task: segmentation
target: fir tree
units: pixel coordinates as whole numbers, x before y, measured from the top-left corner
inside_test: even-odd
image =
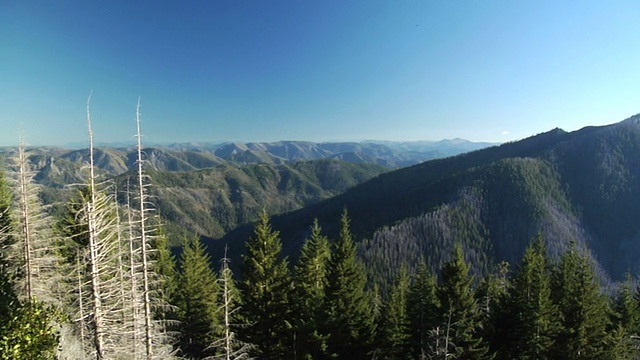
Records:
[[[436,276],[430,270],[422,259],[418,266],[407,296],[408,308],[407,312],[410,320],[411,344],[411,351],[414,358],[424,358],[428,351],[430,331],[440,325],[439,322],[439,302],[436,293]]]
[[[177,290],[179,285],[178,274],[176,267],[176,260],[169,247],[167,236],[162,227],[160,227],[158,236],[154,239],[153,248],[156,249],[155,260],[152,268],[154,273],[159,277],[161,285],[158,290],[158,296],[162,299],[162,303],[169,305],[155,309],[155,318],[160,319],[175,320],[175,314],[176,309],[172,306],[177,295]]]
[[[640,306],[633,290],[633,284],[631,274],[627,273],[624,282],[620,284],[614,300],[613,314],[614,322],[621,325],[630,336],[640,334]]]
[[[487,347],[479,333],[481,326],[479,309],[471,287],[473,280],[469,273],[469,265],[464,261],[462,249],[458,244],[454,249],[453,259],[443,264],[441,271],[441,282],[437,289],[437,294],[440,305],[440,322],[448,334],[446,343],[453,346],[454,352],[447,348],[443,349],[447,353],[451,351],[456,357],[468,359],[481,359],[492,358]]]
[[[206,254],[205,249],[197,236],[193,235],[186,237],[180,259],[180,270],[176,299],[180,320],[178,345],[183,356],[192,359],[200,359],[208,355],[205,350],[213,342],[217,335],[215,331],[219,325],[218,297],[219,289],[216,276],[210,267],[210,257]]]
[[[398,276],[391,289],[388,302],[386,304],[383,317],[379,331],[380,340],[378,344],[381,356],[385,359],[394,360],[411,359],[410,342],[411,333],[410,330],[410,320],[407,312],[408,304],[408,295],[410,282],[406,267],[402,267]]]
[[[296,347],[296,357],[316,359],[320,358],[326,351],[326,337],[324,326],[324,319],[321,313],[325,299],[325,290],[327,283],[327,267],[330,256],[329,240],[321,234],[321,229],[316,218],[313,224],[310,238],[305,241],[301,250],[299,259],[294,268],[294,281],[295,287],[293,303],[295,309]]]
[[[291,323],[290,294],[292,290],[291,274],[289,272],[286,259],[280,259],[281,243],[278,232],[272,230],[267,212],[263,211],[260,215],[260,219],[254,230],[254,235],[246,244],[246,254],[242,255],[241,271],[243,280],[240,284],[243,305],[242,314],[251,325],[239,330],[242,336],[241,340],[255,345],[255,355],[262,359],[281,359],[293,357],[293,333],[291,329]]]
[[[507,359],[549,359],[554,357],[552,352],[555,339],[559,330],[558,311],[551,298],[551,290],[550,271],[544,245],[540,235],[535,240],[527,249],[515,273],[505,298],[502,311],[498,319],[496,340],[502,343],[502,352],[501,357]]]
[[[503,328],[499,321],[504,311],[504,302],[507,297],[507,291],[510,284],[510,280],[508,276],[510,266],[508,262],[502,262],[495,266],[494,272],[489,274],[482,279],[476,291],[476,298],[480,307],[481,319],[483,324],[482,335],[483,339],[489,342],[491,351],[495,350],[497,346],[501,346],[504,339],[500,333]]]
[[[633,281],[631,275],[627,272],[625,281],[620,284],[612,301],[613,305],[610,314],[610,322],[605,340],[608,345],[607,350],[608,359],[637,359],[640,354],[638,346],[638,338],[640,323],[640,310],[633,289]]]
[[[608,320],[607,315],[607,304],[596,281],[594,272],[586,257],[579,255],[573,243],[571,247],[561,258],[560,263],[553,276],[554,298],[560,312],[561,324],[561,330],[557,338],[554,356],[566,359],[602,359],[608,357],[605,341]]]
[[[345,210],[341,219],[341,228],[339,238],[333,245],[333,249],[329,263],[327,276],[328,282],[326,293],[325,313],[330,336],[328,340],[328,351],[335,356],[353,356],[357,359],[368,359],[372,348],[372,342],[375,332],[375,321],[371,307],[370,295],[365,291],[366,277],[364,266],[356,259],[356,247],[349,228],[349,220]]]

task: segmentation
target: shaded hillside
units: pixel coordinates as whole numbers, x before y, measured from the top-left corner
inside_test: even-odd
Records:
[[[226,166],[245,166],[249,164],[263,164],[278,165],[291,164],[304,160],[334,159],[361,165],[357,166],[345,166],[341,172],[318,169],[317,174],[307,179],[309,171],[299,180],[292,176],[292,181],[313,184],[279,191],[279,197],[259,194],[252,190],[257,187],[251,181],[220,179],[211,179],[211,181],[221,181],[220,188],[228,187],[237,192],[216,196],[211,195],[191,194],[186,191],[177,191],[176,187],[157,190],[158,208],[176,224],[189,224],[189,228],[206,236],[219,237],[236,226],[253,219],[256,212],[266,206],[271,213],[290,211],[337,194],[383,170],[378,168],[369,175],[355,174],[360,171],[369,172],[372,164],[387,167],[396,167],[414,163],[435,156],[432,149],[441,147],[447,151],[452,150],[446,143],[432,142],[384,143],[319,143],[295,141],[283,141],[274,143],[186,144],[143,148],[146,170],[154,172],[180,172],[180,176],[190,177],[184,173]],[[29,156],[37,171],[36,180],[42,187],[42,197],[45,203],[63,203],[74,192],[67,185],[84,183],[87,176],[88,151],[53,147],[37,147],[29,149]],[[119,148],[101,147],[94,150],[96,170],[103,181],[136,169],[137,152],[133,147]],[[467,148],[481,147],[487,144],[459,140],[455,143]],[[0,159],[11,155],[15,149],[0,147]],[[186,210],[174,204],[184,204],[195,203]],[[203,210],[193,210],[206,208],[215,212],[207,213]],[[210,205],[215,198],[220,204]],[[160,175],[160,179],[171,177],[168,175]],[[291,165],[291,170],[302,165]],[[53,209],[59,211],[63,206],[58,206]],[[429,151],[421,152],[426,145]],[[344,172],[355,171],[351,175]],[[391,146],[400,146],[394,150]],[[244,186],[252,187],[248,191]]]
[[[354,164],[333,160],[317,160],[280,165],[261,164],[236,167],[229,165],[221,165],[214,168],[186,172],[148,171],[151,185],[149,189],[160,215],[171,224],[186,228],[204,236],[218,238],[240,225],[255,221],[259,212],[264,209],[273,214],[288,212],[310,205],[339,194],[356,185],[372,178],[386,171],[383,167],[367,164]],[[119,177],[120,189],[125,187],[126,175]]]
[[[591,127],[570,133],[557,129],[523,140],[448,158],[431,161],[382,175],[330,200],[273,219],[274,228],[281,230],[286,251],[295,255],[314,218],[318,218],[325,229],[332,235],[343,208],[348,208],[356,238],[362,239],[361,253],[375,276],[385,278],[393,275],[401,262],[409,260],[412,266],[421,255],[430,260],[434,269],[455,242],[462,242],[478,272],[485,271],[501,260],[514,262],[519,259],[527,243],[540,231],[547,239],[550,253],[556,256],[574,240],[580,249],[591,254],[604,274],[620,280],[624,271],[639,272],[637,260],[640,253],[640,223],[636,220],[640,211],[640,132],[639,116],[617,124],[601,127]],[[250,229],[240,229],[227,237],[228,241],[238,241],[250,233]]]

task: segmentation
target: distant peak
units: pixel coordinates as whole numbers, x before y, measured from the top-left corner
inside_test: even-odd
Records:
[[[623,123],[638,124],[640,124],[640,114],[637,114],[632,116],[627,119],[623,120]]]
[[[568,133],[564,130],[558,127],[555,128],[545,133],[542,134],[560,135]]]

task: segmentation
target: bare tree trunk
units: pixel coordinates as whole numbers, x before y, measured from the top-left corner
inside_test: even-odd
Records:
[[[78,321],[79,323],[80,337],[81,347],[83,359],[84,359],[85,349],[86,348],[85,341],[85,328],[86,326],[84,310],[84,302],[83,295],[84,297],[83,288],[84,285],[83,280],[83,274],[81,262],[81,252],[82,251],[78,250],[76,256],[76,268],[78,280],[78,303],[79,317]]]
[[[133,229],[134,227],[130,201],[131,198],[130,193],[129,183],[127,180],[127,202],[128,234],[129,256],[129,266],[130,288],[131,296],[130,303],[133,326],[132,340],[134,345],[132,351],[133,355],[133,359],[137,359],[138,354],[139,332],[139,324],[138,299],[138,290],[136,266],[136,261],[137,253],[136,255],[135,237]]]
[[[94,345],[96,350],[96,358],[99,360],[103,359],[103,320],[101,295],[100,290],[101,290],[98,253],[98,238],[96,226],[96,209],[94,208],[96,203],[96,181],[94,166],[94,159],[93,136],[90,113],[90,96],[87,102],[87,115],[89,138],[89,158],[90,164],[89,168],[90,172],[90,194],[91,200],[86,205],[86,212],[88,217],[89,239],[90,264],[91,268],[91,277],[93,296]]]
[[[136,111],[137,137],[137,147],[138,183],[140,220],[140,228],[142,271],[144,306],[145,330],[145,341],[147,360],[153,360],[152,316],[150,305],[149,266],[147,250],[149,245],[146,223],[147,219],[147,210],[145,205],[147,200],[143,178],[143,165],[141,139],[140,122],[140,99],[138,99]]]
[[[18,147],[19,185],[19,195],[21,226],[24,250],[23,251],[25,271],[25,291],[27,299],[30,301],[33,297],[32,288],[32,282],[33,266],[31,257],[32,253],[31,245],[32,241],[31,236],[31,226],[30,222],[31,218],[31,214],[29,204],[28,188],[27,161],[25,154],[25,148],[22,138]]]

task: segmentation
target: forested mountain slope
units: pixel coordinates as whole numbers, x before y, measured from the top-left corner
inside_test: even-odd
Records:
[[[174,144],[143,149],[145,169],[153,173],[151,190],[155,192],[158,209],[172,227],[179,225],[208,237],[220,237],[240,224],[255,220],[258,212],[264,208],[273,214],[291,211],[337,194],[382,172],[384,167],[391,168],[413,164],[424,160],[483,147],[491,144],[455,139],[432,142],[350,142],[320,143],[296,141],[283,141],[270,143]],[[37,172],[36,180],[42,187],[41,195],[45,203],[62,203],[70,196],[69,185],[84,183],[89,152],[85,149],[66,149],[54,147],[36,147],[29,150],[30,158]],[[137,151],[132,147],[101,147],[94,149],[94,164],[103,181],[136,170]],[[16,149],[0,148],[0,162]],[[269,170],[260,171],[256,164],[269,164]],[[302,164],[302,161],[323,160],[316,164]],[[126,184],[120,183],[120,188],[123,192]],[[335,159],[329,163],[322,159]],[[221,171],[226,175],[213,175]],[[212,183],[203,184],[205,178]],[[351,164],[336,165],[343,162]]]
[[[337,195],[358,184],[387,171],[384,167],[370,164],[355,164],[329,159],[324,160],[304,161],[281,165],[257,164],[238,167],[229,165],[221,165],[214,168],[185,172],[149,171],[150,184],[149,190],[160,215],[169,225],[183,227],[202,236],[218,238],[240,225],[250,223],[258,219],[258,214],[263,210],[274,215],[295,210]],[[126,176],[121,176],[120,187],[123,187]]]
[[[559,254],[572,242],[592,256],[603,278],[621,279],[625,271],[639,272],[640,250],[640,115],[616,124],[600,127],[589,127],[570,133],[557,129],[519,141],[443,159],[434,160],[381,175],[334,198],[273,219],[274,227],[281,231],[286,251],[294,257],[314,218],[318,218],[324,229],[333,235],[341,212],[347,208],[356,238],[361,239],[360,251],[372,274],[379,279],[389,279],[404,261],[413,267],[421,256],[426,258],[433,269],[437,268],[456,242],[462,243],[468,258],[477,272],[486,272],[498,262],[504,260],[514,263],[520,258],[527,244],[538,232],[548,239],[548,250],[552,256]],[[225,239],[233,243],[247,237],[249,233],[246,229],[239,229]]]

